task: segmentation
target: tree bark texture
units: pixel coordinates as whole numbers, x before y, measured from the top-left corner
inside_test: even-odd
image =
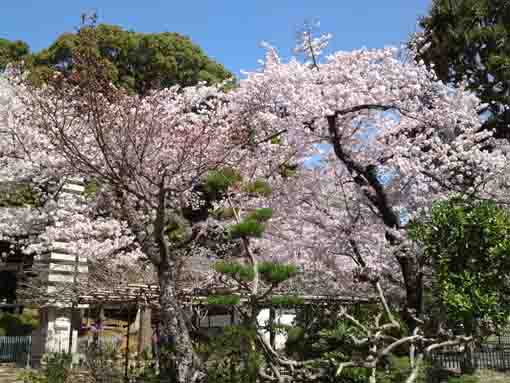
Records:
[[[160,342],[161,349],[160,354],[160,365],[161,383],[192,383],[200,381],[204,375],[200,370],[201,366],[200,360],[194,351],[193,346],[184,315],[177,299],[175,280],[175,272],[170,265],[160,265],[158,272],[160,291],[160,297],[161,315],[160,326],[161,331]]]

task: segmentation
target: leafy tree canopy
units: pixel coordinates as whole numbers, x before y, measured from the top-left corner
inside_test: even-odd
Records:
[[[465,326],[473,323],[472,319],[476,318],[492,325],[503,325],[508,319],[510,312],[510,306],[508,299],[510,288],[508,277],[510,270],[510,213],[491,201],[470,201],[455,197],[434,205],[429,222],[416,225],[412,228],[413,236],[424,244],[424,250],[434,268],[438,286],[439,300],[448,318]]]
[[[475,92],[483,102],[489,103],[486,111],[489,118],[484,127],[494,129],[498,137],[510,138],[510,72],[510,3],[505,0],[434,0],[429,14],[420,20],[420,25],[424,30],[413,39],[419,51],[418,59],[431,66],[441,81],[457,83],[467,80],[469,88]]]
[[[167,87],[175,85],[188,86],[204,81],[210,84],[220,82],[233,76],[222,65],[207,57],[203,50],[192,42],[189,38],[176,33],[140,33],[126,30],[114,25],[101,24],[95,27],[91,26],[83,28],[95,28],[97,54],[111,64],[110,71],[112,81],[117,84],[140,93],[154,87]],[[73,54],[79,47],[81,37],[79,33],[67,33],[60,35],[51,46],[34,56],[34,65],[56,68],[64,73],[69,73],[73,68]]]
[[[7,64],[11,62],[19,61],[29,55],[30,51],[28,44],[20,40],[12,41],[0,38],[0,71],[4,70]]]
[[[168,87],[175,85],[186,86],[195,85],[200,82],[205,82],[209,85],[233,78],[233,75],[220,64],[208,57],[201,48],[192,42],[189,38],[173,32],[153,33],[142,33],[125,30],[118,26],[105,24],[83,26],[77,33],[63,33],[47,48],[30,56],[28,45],[20,41],[11,42],[7,40],[0,40],[0,70],[8,63],[24,59],[26,65],[29,65],[31,73],[35,74],[34,79],[44,79],[56,69],[65,75],[70,75],[75,67],[74,55],[86,46],[94,50],[93,55],[102,61],[112,82],[131,91],[142,94],[153,88]]]

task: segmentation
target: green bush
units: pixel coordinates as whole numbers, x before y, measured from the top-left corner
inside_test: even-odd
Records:
[[[230,233],[233,239],[244,237],[251,237],[260,238],[264,232],[265,226],[259,222],[253,219],[246,219],[239,223],[229,226]]]
[[[11,336],[25,336],[30,335],[35,328],[37,328],[38,323],[38,319],[36,315],[33,311],[29,310],[25,310],[22,314],[16,314],[4,313],[0,314],[0,335]]]
[[[216,272],[224,274],[230,276],[231,278],[238,279],[244,281],[253,281],[255,274],[252,266],[243,264],[233,261],[217,261],[213,266]]]
[[[28,371],[20,374],[19,379],[21,379],[23,383],[65,383],[67,382],[71,372],[71,356],[66,353],[54,353],[52,354],[46,354],[44,359],[42,368],[36,371]]]
[[[119,350],[112,345],[108,344],[101,344],[99,345],[92,345],[87,348],[84,363],[81,367],[86,370],[93,382],[101,382],[105,381],[116,382],[121,380],[123,373],[118,362],[121,357]]]
[[[48,382],[53,383],[66,383],[67,380],[70,373],[71,355],[67,353],[55,353],[47,355],[45,362],[44,372],[48,378]]]
[[[235,169],[227,168],[215,170],[209,172],[206,178],[204,183],[204,187],[206,192],[213,195],[220,194],[228,190],[228,188],[242,180],[241,176]]]
[[[475,383],[479,382],[479,381],[478,377],[471,375],[461,375],[463,376],[455,377],[451,377],[448,379],[448,383]]]
[[[286,264],[271,262],[261,262],[258,268],[259,272],[264,280],[269,283],[280,283],[285,281],[295,276],[298,270],[296,266],[291,264]]]
[[[161,383],[158,366],[156,362],[152,357],[149,351],[145,350],[141,355],[141,358],[138,359],[135,365],[130,367],[129,374],[132,377],[131,380],[138,383]]]
[[[261,208],[253,211],[249,214],[249,219],[252,219],[256,221],[261,222],[267,221],[272,218],[272,216],[273,212],[271,208]]]
[[[206,345],[204,350],[208,357],[206,361],[208,381],[210,383],[253,383],[257,382],[258,374],[258,370],[262,362],[263,355],[252,347],[255,341],[256,333],[255,329],[242,326],[228,326],[224,328],[223,333],[211,339],[211,342]]]
[[[24,383],[48,383],[48,379],[39,371],[32,370],[28,370],[26,371],[22,371],[19,375],[18,373],[17,379]]]
[[[364,368],[348,368],[343,370],[341,375],[337,381],[344,383],[365,383],[369,381],[370,373],[368,369]]]
[[[391,356],[388,361],[388,365],[385,371],[379,371],[377,375],[377,383],[405,383],[407,379],[412,372],[410,365],[409,360],[407,356],[403,357]],[[423,383],[427,382],[426,374],[427,374],[428,367],[426,364],[422,364],[422,365],[418,372],[418,376],[415,382],[418,383]]]

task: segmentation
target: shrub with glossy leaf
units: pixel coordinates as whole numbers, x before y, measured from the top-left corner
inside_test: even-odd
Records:
[[[450,321],[464,325],[464,331],[471,334],[476,319],[489,321],[498,326],[507,324],[510,313],[510,303],[508,299],[510,292],[510,220],[509,212],[492,201],[471,201],[458,198],[453,198],[449,200],[437,203],[433,207],[429,221],[412,225],[411,235],[423,244],[425,253],[433,265],[437,282],[437,295],[441,306]]]

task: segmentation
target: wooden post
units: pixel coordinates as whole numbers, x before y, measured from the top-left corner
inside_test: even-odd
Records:
[[[98,347],[99,345],[99,333],[100,329],[102,329],[104,318],[104,308],[102,304],[102,302],[99,307],[98,317],[96,319],[96,330],[93,334],[93,341],[94,347]]]
[[[151,348],[152,329],[151,324],[151,308],[145,305],[140,307],[140,312],[138,328],[138,354],[141,355],[146,349],[150,350]]]
[[[125,365],[124,378],[126,383],[129,381],[128,376],[129,355],[130,335],[130,307],[128,304],[128,316],[127,321],[128,319],[127,328],[126,351],[125,352]]]
[[[275,314],[275,310],[273,306],[272,305],[269,309],[269,330],[270,340],[270,344],[273,349],[275,349],[275,332],[274,328]]]

